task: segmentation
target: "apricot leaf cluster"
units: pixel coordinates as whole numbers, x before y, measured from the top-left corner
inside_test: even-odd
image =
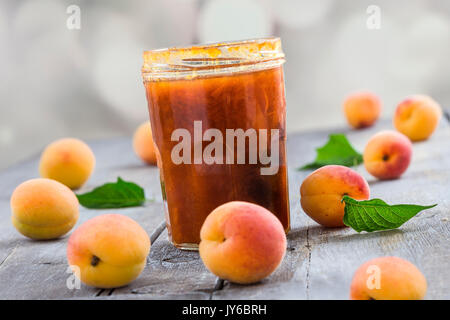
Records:
[[[389,205],[380,199],[375,199],[358,201],[348,196],[344,196],[341,201],[345,203],[345,212],[343,220],[344,224],[352,228],[358,232],[364,231],[371,232],[381,230],[386,230],[398,228],[421,211],[435,207],[437,204],[426,206],[407,204]]]
[[[135,183],[124,181],[119,176],[116,183],[107,183],[94,189],[87,193],[76,195],[81,205],[87,208],[96,209],[115,208],[134,207],[143,205],[145,201],[145,196],[144,189]]]
[[[311,163],[305,165],[299,168],[299,170],[317,169],[323,166],[330,165],[340,165],[350,167],[358,165],[362,163],[363,159],[362,155],[354,149],[344,134],[330,134],[328,142],[323,146],[316,149],[317,155],[315,160]]]

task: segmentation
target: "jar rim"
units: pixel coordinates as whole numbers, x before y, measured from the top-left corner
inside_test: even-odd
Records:
[[[143,55],[144,63],[142,69],[142,74],[145,81],[155,81],[163,79],[169,80],[183,78],[189,79],[204,76],[264,69],[281,65],[285,61],[280,38],[276,37],[264,38],[202,44],[186,47],[176,47],[144,51]]]

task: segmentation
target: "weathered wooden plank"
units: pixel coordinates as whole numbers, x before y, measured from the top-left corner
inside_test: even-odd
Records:
[[[67,289],[66,282],[70,275],[67,271],[66,250],[68,235],[61,239],[50,241],[35,241],[29,240],[19,234],[13,227],[10,221],[9,197],[16,186],[23,181],[37,176],[38,157],[0,173],[1,188],[0,216],[0,298],[34,299],[59,298],[85,298],[106,294],[110,291],[99,290],[82,285],[80,289]],[[122,138],[109,141],[100,141],[90,144],[97,158],[97,167],[93,175],[86,185],[78,192],[83,192],[106,182],[114,181],[119,176],[127,180],[136,182],[145,188],[147,198],[154,199],[144,207],[115,210],[90,210],[80,207],[80,218],[75,228],[85,221],[97,215],[108,213],[118,213],[126,215],[134,219],[151,235],[160,225],[164,218],[163,207],[159,183],[159,174],[157,168],[145,166],[134,156],[129,138]]]
[[[165,299],[169,297],[172,299],[209,299],[214,289],[216,282],[216,277],[207,271],[200,259],[198,252],[192,251],[185,251],[177,249],[168,241],[167,230],[165,230],[152,246],[145,272],[133,283],[123,288],[116,289],[113,293],[113,298],[115,299],[123,297],[137,299]]]

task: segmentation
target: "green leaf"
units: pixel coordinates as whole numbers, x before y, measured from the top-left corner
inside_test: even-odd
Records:
[[[344,134],[330,134],[328,142],[323,146],[316,149],[317,153],[316,159],[311,163],[305,165],[299,168],[298,170],[316,169],[326,165],[341,165],[349,167],[355,166],[361,164],[363,161],[362,155],[355,150],[349,142]]]
[[[81,205],[87,208],[97,209],[112,208],[119,208],[139,206],[143,205],[145,201],[145,196],[144,189],[134,183],[125,181],[118,177],[117,182],[113,183],[107,183],[94,189],[90,192],[77,195],[77,197]]]
[[[435,207],[437,204],[426,206],[415,205],[409,204],[389,205],[380,199],[375,199],[358,201],[348,196],[344,196],[341,201],[345,203],[345,212],[343,220],[344,224],[352,228],[358,232],[364,231],[371,232],[381,230],[385,230],[398,228],[421,211]]]

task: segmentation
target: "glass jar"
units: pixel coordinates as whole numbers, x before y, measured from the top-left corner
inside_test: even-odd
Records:
[[[197,250],[200,239],[200,229],[207,215],[219,205],[235,200],[251,202],[263,206],[277,216],[287,232],[290,226],[286,156],[286,132],[285,127],[286,109],[283,72],[282,65],[285,61],[279,38],[268,38],[234,42],[219,43],[182,48],[163,49],[144,52],[143,78],[147,96],[151,125],[157,153],[167,225],[172,244],[182,249]]]

